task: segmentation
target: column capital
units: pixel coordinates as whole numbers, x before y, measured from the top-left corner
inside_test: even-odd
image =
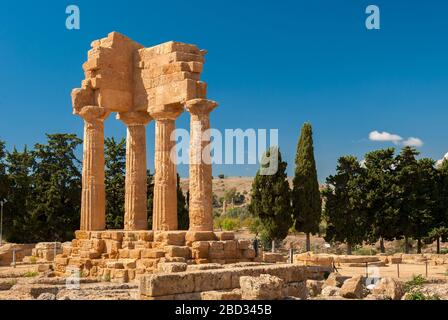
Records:
[[[147,112],[141,111],[132,111],[130,112],[121,112],[117,114],[116,119],[119,120],[123,121],[127,126],[144,125],[148,124],[152,119],[152,118]]]
[[[196,115],[207,114],[214,110],[218,105],[218,103],[212,100],[206,99],[191,99],[193,100],[188,100],[186,103],[186,110],[190,112],[191,114]]]
[[[158,120],[176,120],[176,118],[180,116],[184,110],[183,106],[180,104],[174,104],[172,105],[166,105],[154,106],[149,112],[150,115],[153,119]]]
[[[81,117],[86,121],[88,122],[103,121],[109,116],[110,112],[106,109],[102,107],[96,106],[85,106],[79,110],[78,110],[74,113],[78,115]]]

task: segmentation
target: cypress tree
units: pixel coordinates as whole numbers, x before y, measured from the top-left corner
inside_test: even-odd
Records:
[[[287,236],[288,231],[292,224],[291,203],[290,189],[286,173],[287,163],[283,161],[278,147],[272,147],[265,152],[261,167],[258,171],[252,185],[252,195],[251,202],[249,206],[249,210],[251,214],[260,219],[263,230],[262,236],[266,237],[265,241],[282,240]],[[267,159],[273,160],[267,163]]]
[[[298,144],[295,162],[295,175],[293,180],[292,201],[292,210],[295,223],[295,230],[306,233],[306,250],[311,251],[310,238],[310,234],[317,234],[319,231],[319,225],[321,220],[322,206],[321,198],[314,155],[312,128],[310,123],[305,123],[302,128],[300,138]]]

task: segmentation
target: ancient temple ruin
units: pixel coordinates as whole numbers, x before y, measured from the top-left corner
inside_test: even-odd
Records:
[[[209,114],[218,104],[206,98],[206,84],[200,80],[206,52],[193,45],[176,42],[169,42],[147,48],[114,31],[103,39],[94,41],[83,66],[85,77],[80,88],[72,91],[73,112],[84,120],[84,139],[80,230],[76,231],[76,238],[68,245],[64,244],[62,251],[55,259],[55,270],[62,273],[80,272],[82,276],[126,282],[136,279],[143,275],[163,271],[183,271],[187,266],[214,263],[219,265],[255,261],[265,258],[256,257],[249,240],[236,240],[232,232],[214,232],[212,206],[212,171],[210,159],[202,153],[210,143],[210,136],[206,133],[210,126]],[[124,230],[106,230],[105,215],[105,199],[104,120],[113,112],[117,113],[117,119],[123,121],[127,129]],[[177,180],[176,167],[172,152],[175,142],[171,138],[177,117],[185,111],[191,114],[190,134],[189,207],[190,227],[188,231],[179,231],[177,219]],[[152,120],[156,121],[155,158],[155,178],[153,206],[153,230],[147,230],[146,138],[145,127]],[[266,256],[268,260],[283,259],[283,257]]]
[[[124,230],[147,230],[146,189],[146,141],[145,126],[153,119],[156,123],[155,160],[155,172],[153,230],[177,230],[176,167],[171,154],[175,142],[170,138],[175,128],[175,120],[184,110],[191,114],[190,171],[190,231],[213,231],[212,208],[212,176],[210,160],[202,159],[203,149],[211,142],[203,138],[203,132],[210,128],[209,114],[218,104],[206,98],[206,83],[200,81],[206,51],[200,49],[194,45],[176,42],[169,42],[147,48],[114,31],[106,38],[93,42],[87,61],[83,66],[85,78],[80,89],[72,90],[73,112],[84,119],[84,143],[81,218],[80,231],[98,231],[105,230],[104,140],[104,120],[113,112],[117,112],[117,119],[122,121],[127,127],[127,131]]]

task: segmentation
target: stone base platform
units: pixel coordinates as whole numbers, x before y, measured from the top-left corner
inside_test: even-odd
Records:
[[[167,263],[175,263],[191,265],[213,263],[222,265],[243,262],[263,261],[261,257],[255,257],[255,253],[250,240],[240,239],[236,240],[233,232],[155,231],[132,231],[108,230],[106,231],[77,231],[70,245],[64,244],[62,248],[62,254],[57,255],[55,259],[55,271],[64,274],[79,273],[81,277],[96,278],[101,281],[110,281],[122,283],[137,280],[143,275],[166,271],[163,265]]]

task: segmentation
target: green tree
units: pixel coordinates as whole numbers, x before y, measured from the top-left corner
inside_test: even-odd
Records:
[[[125,180],[126,158],[126,141],[124,138],[117,142],[114,138],[107,138],[105,141],[105,178],[106,200],[106,224],[108,229],[123,229],[124,225],[124,213],[125,191]]]
[[[394,240],[397,236],[397,227],[399,214],[399,210],[396,206],[396,193],[397,189],[395,181],[395,151],[392,147],[387,149],[374,151],[366,154],[364,165],[366,169],[366,201],[367,211],[370,221],[371,228],[369,236],[369,242],[375,242],[380,238],[380,249],[383,254],[385,251],[384,240]]]
[[[314,155],[313,141],[311,124],[305,123],[302,128],[300,138],[298,144],[295,162],[295,175],[293,180],[292,201],[292,210],[295,223],[295,230],[306,233],[306,250],[311,251],[310,234],[317,234],[319,231],[319,225],[321,220],[322,208],[322,203],[318,180],[315,160]]]
[[[397,203],[399,210],[399,214],[398,233],[405,238],[405,252],[409,254],[409,238],[415,237],[418,242],[418,250],[421,251],[421,240],[424,234],[428,232],[427,227],[430,221],[432,208],[428,208],[432,202],[431,195],[426,193],[431,191],[432,177],[427,176],[433,174],[429,166],[434,166],[426,160],[419,163],[416,158],[420,154],[414,147],[405,146],[401,151],[396,160]]]
[[[286,173],[287,163],[283,161],[278,147],[271,147],[265,154],[263,158],[261,167],[258,171],[252,185],[252,195],[251,202],[249,206],[249,210],[252,215],[259,218],[263,226],[263,231],[269,241],[276,240],[282,240],[287,236],[288,231],[292,224],[291,205],[290,200],[290,189]]]
[[[7,204],[5,205],[4,226],[4,232],[7,240],[11,242],[22,243],[32,243],[35,239],[34,237],[36,225],[30,210],[34,200],[31,196],[33,183],[31,174],[34,166],[34,155],[25,147],[23,152],[18,152],[15,147],[12,152],[7,154],[6,160],[8,184]]]
[[[338,162],[336,175],[327,177],[327,186],[323,192],[323,194],[326,200],[324,213],[327,223],[327,229],[325,239],[327,241],[345,242],[347,245],[347,254],[351,254],[353,245],[361,244],[366,239],[369,227],[368,218],[365,201],[365,171],[355,157],[351,156],[340,157]]]
[[[434,222],[439,210],[439,194],[438,173],[435,167],[435,162],[431,159],[426,158],[418,161],[418,168],[419,178],[418,183],[416,186],[416,193],[415,206],[412,217],[412,237],[417,239],[417,252],[421,254],[422,244],[422,239],[428,236],[434,224]]]
[[[188,230],[189,226],[189,212],[187,204],[187,200],[185,196],[182,191],[180,183],[180,177],[178,173],[177,176],[177,209],[178,225],[178,229],[181,230]]]
[[[36,223],[34,238],[36,242],[43,241],[65,241],[73,239],[73,233],[79,226],[81,191],[81,174],[79,168],[80,162],[75,155],[75,150],[83,142],[76,135],[70,134],[47,134],[48,141],[47,144],[36,144],[33,153],[35,160],[33,167],[32,181],[33,185],[32,200],[33,198],[32,211],[32,218]]]
[[[5,146],[5,142],[1,140],[0,141],[0,200],[6,199],[8,191],[8,181],[6,173],[6,166],[5,159],[7,154],[6,151]]]
[[[436,241],[437,245],[437,253],[440,254],[440,241],[447,242],[448,240],[448,160],[444,160],[441,165],[438,169],[439,176],[438,185],[438,209],[434,217],[432,229],[429,233],[428,236],[430,242]]]

